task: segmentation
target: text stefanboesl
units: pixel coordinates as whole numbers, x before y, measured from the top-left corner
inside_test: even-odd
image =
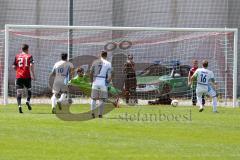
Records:
[[[144,122],[144,121],[149,122],[153,122],[170,121],[174,121],[178,122],[183,121],[192,121],[192,112],[193,111],[189,110],[185,113],[162,113],[161,110],[158,110],[158,112],[152,113],[142,113],[140,109],[138,112],[133,114],[134,113],[129,113],[125,112],[125,113],[119,115],[118,118],[118,119],[128,121],[140,121]]]

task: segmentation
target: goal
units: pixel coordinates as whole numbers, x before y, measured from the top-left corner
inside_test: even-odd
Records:
[[[227,28],[168,28],[146,27],[119,27],[97,26],[64,26],[42,25],[5,25],[5,42],[4,71],[3,78],[5,84],[1,85],[3,92],[4,104],[8,104],[8,98],[15,95],[14,79],[15,73],[11,67],[15,54],[20,52],[21,44],[26,43],[30,45],[30,52],[33,56],[35,61],[36,79],[32,85],[33,97],[45,97],[51,94],[49,75],[55,62],[60,60],[60,52],[67,52],[69,56],[69,60],[74,64],[75,68],[79,67],[83,67],[87,73],[92,62],[98,57],[101,50],[107,50],[109,54],[108,58],[112,63],[114,70],[113,86],[124,92],[124,79],[126,75],[124,71],[124,65],[129,54],[134,57],[137,86],[135,92],[140,104],[148,100],[160,98],[165,95],[169,95],[171,98],[183,100],[184,104],[191,101],[191,89],[187,83],[187,77],[189,69],[194,59],[199,60],[199,68],[201,65],[201,61],[205,59],[209,60],[209,69],[214,72],[218,85],[217,92],[220,105],[236,107],[237,87],[237,50],[238,30]],[[78,97],[83,95],[82,91],[75,90],[71,92],[71,96]],[[175,70],[177,74],[171,72]],[[122,97],[124,100],[124,93]]]

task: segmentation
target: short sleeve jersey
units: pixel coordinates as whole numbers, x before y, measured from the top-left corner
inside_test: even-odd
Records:
[[[93,83],[97,85],[106,85],[106,79],[111,76],[112,68],[111,63],[106,60],[102,58],[101,59],[95,60],[92,65],[90,69],[90,72],[93,73]]]
[[[53,68],[52,72],[55,72],[56,74],[54,82],[55,81],[60,81],[67,82],[69,80],[68,77],[69,79],[70,69],[75,67],[73,65],[71,62],[67,61],[60,60],[62,61],[58,61],[57,64],[56,62]]]
[[[203,68],[198,68],[200,69],[197,69],[193,76],[197,76],[197,83],[200,84],[205,85],[209,85],[209,81],[212,79],[214,79],[214,76],[213,72],[207,69]]]
[[[34,62],[33,58],[31,54],[22,53],[15,55],[15,59],[13,63],[13,64],[16,68],[16,76],[17,80],[19,78],[28,79],[26,78],[31,78],[30,67],[31,64],[34,64]]]

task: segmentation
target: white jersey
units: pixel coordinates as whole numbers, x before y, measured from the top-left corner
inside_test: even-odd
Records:
[[[200,104],[202,104],[202,95],[205,94],[206,94],[212,97],[216,97],[216,92],[212,87],[210,84],[211,79],[212,80],[216,81],[214,80],[214,76],[213,72],[207,69],[203,68],[198,68],[200,69],[197,69],[193,75],[193,76],[197,76],[197,82],[196,93],[199,105]]]
[[[91,70],[91,73],[93,73],[93,85],[104,86],[108,85],[106,84],[106,80],[110,77],[111,77],[112,67],[111,63],[106,60],[102,58],[100,59],[99,59],[93,62],[93,63],[90,70]]]
[[[66,84],[68,81],[69,76],[70,72],[70,69],[75,67],[73,65],[71,62],[67,61],[65,61],[61,60],[61,61],[56,62],[53,68],[52,72],[53,72],[57,73],[55,75],[54,83],[56,81],[60,82],[60,81]]]
[[[204,87],[205,85],[205,88],[209,86],[210,84],[209,82],[213,79],[214,81],[214,76],[213,72],[207,69],[203,68],[198,68],[200,69],[197,69],[193,75],[193,76],[197,76],[197,87]]]

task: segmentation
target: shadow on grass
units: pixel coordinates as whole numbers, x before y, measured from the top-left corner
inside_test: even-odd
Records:
[[[92,114],[92,111],[85,111],[87,112],[77,113],[71,113],[70,110],[71,105],[64,105],[62,108],[62,110],[57,109],[57,111],[56,116],[60,119],[64,121],[87,121],[93,119],[91,115]],[[104,108],[104,110],[103,115],[104,115],[110,112],[115,108],[114,105],[110,104],[106,104]],[[96,116],[97,115],[98,107],[93,111],[94,112]]]

